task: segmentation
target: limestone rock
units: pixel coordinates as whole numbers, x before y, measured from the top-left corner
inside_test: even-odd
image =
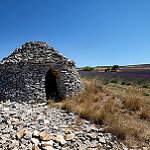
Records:
[[[39,144],[39,140],[35,138],[31,138],[31,142],[37,146]]]
[[[70,128],[65,128],[64,131],[66,134],[71,132],[73,130]]]
[[[52,147],[50,146],[47,146],[43,147],[43,150],[56,150]]]
[[[44,120],[44,124],[49,124],[51,122],[48,120]]]
[[[18,134],[16,134],[17,138],[21,139],[20,138],[25,135],[25,131],[27,130],[24,129],[22,130],[16,133]]]
[[[39,147],[35,145],[33,148],[35,150],[41,150]]]
[[[75,138],[73,137],[76,135],[72,134],[67,134],[66,137],[67,142],[69,139],[69,141]]]
[[[99,137],[99,142],[105,144],[106,142],[105,137]]]
[[[49,141],[42,141],[41,144],[42,147],[51,146],[52,147],[53,145],[53,141],[51,140]]]
[[[31,139],[32,137],[32,132],[26,130],[25,133],[24,139],[25,138],[27,140]]]
[[[56,136],[55,141],[62,144],[63,146],[66,142],[66,141],[62,135],[57,135],[57,138]]]
[[[38,136],[43,137],[48,137],[48,134],[43,132],[42,132],[38,134],[40,135]]]
[[[34,138],[35,137],[38,137],[39,135],[39,131],[35,130],[33,133]]]

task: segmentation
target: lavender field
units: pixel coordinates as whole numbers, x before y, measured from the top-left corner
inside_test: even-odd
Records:
[[[79,71],[80,76],[86,78],[97,78],[103,80],[109,80],[116,79],[118,81],[127,81],[140,84],[143,83],[149,83],[150,85],[150,69],[120,69],[119,72],[102,72],[86,71]]]

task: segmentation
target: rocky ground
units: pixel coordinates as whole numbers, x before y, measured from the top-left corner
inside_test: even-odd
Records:
[[[63,150],[87,150],[110,149],[122,149],[126,150],[127,148],[121,143],[117,142],[117,139],[109,133],[104,132],[103,128],[98,128],[86,120],[82,120],[82,121],[78,119],[77,115],[70,113],[69,114],[64,111],[57,108],[51,108],[45,104],[38,104],[34,105],[25,103],[10,102],[8,101],[6,102],[1,102],[0,105],[0,150],[33,150],[31,149],[40,150],[56,150],[54,149]]]

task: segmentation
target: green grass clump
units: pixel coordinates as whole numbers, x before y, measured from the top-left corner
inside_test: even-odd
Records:
[[[125,85],[126,83],[126,81],[122,81],[121,84],[121,85]]]
[[[129,86],[133,84],[130,82],[126,82],[126,86],[127,85]]]
[[[118,80],[117,79],[113,79],[112,78],[111,83],[118,83]]]
[[[144,88],[149,88],[149,84],[147,83],[145,83],[141,86]]]

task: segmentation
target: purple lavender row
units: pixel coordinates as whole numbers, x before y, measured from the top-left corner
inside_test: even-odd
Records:
[[[148,72],[149,71],[141,72],[137,72],[137,69],[136,72],[101,72],[85,71],[79,71],[80,76],[83,77],[92,78],[107,79],[118,79],[127,81],[131,81],[136,82],[141,81],[150,83],[150,71]]]

